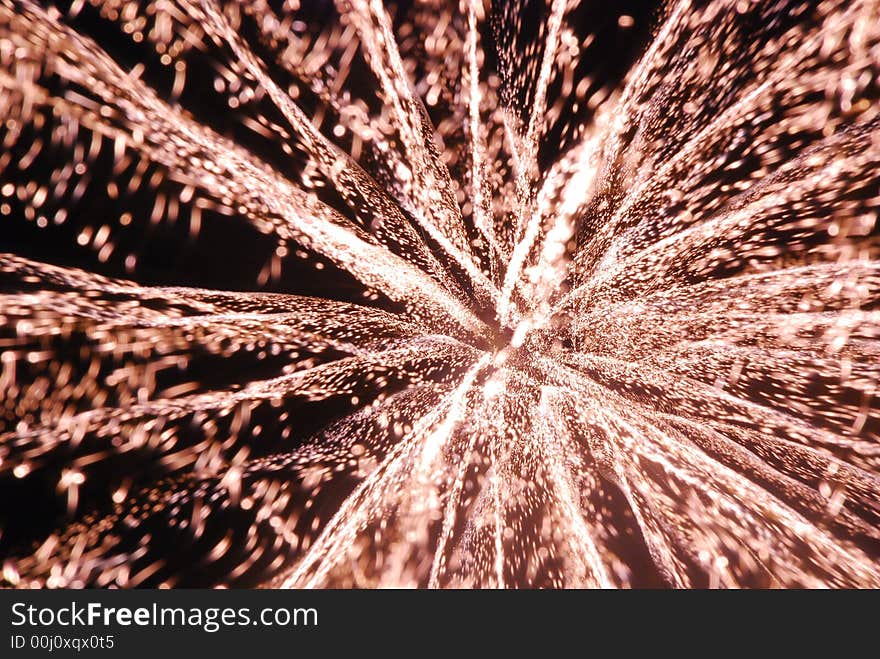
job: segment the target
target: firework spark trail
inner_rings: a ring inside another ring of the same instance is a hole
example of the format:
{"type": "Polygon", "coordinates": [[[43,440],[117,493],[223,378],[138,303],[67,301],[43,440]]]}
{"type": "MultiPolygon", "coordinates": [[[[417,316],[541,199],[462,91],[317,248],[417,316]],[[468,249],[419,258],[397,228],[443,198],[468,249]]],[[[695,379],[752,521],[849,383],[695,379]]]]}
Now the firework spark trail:
{"type": "Polygon", "coordinates": [[[34,524],[2,510],[2,580],[13,586],[265,585],[295,587],[348,586],[880,586],[880,310],[880,109],[880,2],[809,3],[678,0],[664,9],[647,49],[614,94],[593,92],[576,80],[594,33],[577,23],[591,1],[535,3],[544,22],[529,42],[526,3],[422,0],[399,8],[367,0],[292,7],[267,2],[87,0],[64,10],[28,0],[1,0],[0,5],[0,216],[49,233],[69,230],[90,267],[48,263],[35,239],[21,255],[0,236],[0,487],[6,501],[35,496],[52,514],[34,524]],[[141,282],[139,236],[170,229],[188,217],[187,245],[239,226],[273,243],[253,291],[141,282]],[[285,274],[298,258],[325,291],[349,276],[358,293],[338,300],[298,293],[302,280],[285,274]],[[203,111],[204,103],[222,103],[236,128],[203,111]],[[140,64],[104,36],[112,32],[128,41],[140,64]],[[543,147],[565,134],[547,163],[543,147]],[[214,87],[199,88],[206,69],[214,87]]]}
{"type": "Polygon", "coordinates": [[[511,257],[502,288],[502,296],[498,306],[498,313],[502,323],[507,324],[511,322],[510,302],[514,287],[519,280],[525,259],[532,245],[537,238],[541,219],[540,215],[532,213],[532,189],[538,166],[538,137],[541,124],[539,118],[543,116],[546,107],[547,89],[550,75],[558,46],[561,23],[566,4],[565,0],[553,0],[539,73],[536,85],[535,98],[529,112],[525,133],[515,146],[517,169],[516,183],[518,211],[517,216],[517,233],[520,237],[511,257]]]}
{"type": "MultiPolygon", "coordinates": [[[[482,53],[479,49],[478,8],[476,0],[469,0],[467,7],[468,22],[467,35],[467,65],[465,72],[467,83],[468,127],[470,143],[473,201],[473,223],[489,245],[490,275],[494,280],[498,275],[498,259],[505,257],[505,252],[496,235],[491,219],[491,192],[486,189],[485,171],[487,155],[487,150],[481,124],[481,104],[483,96],[480,86],[478,55],[482,53]]],[[[483,7],[479,6],[479,14],[483,15],[483,7]]]]}
{"type": "MultiPolygon", "coordinates": [[[[239,60],[267,92],[302,138],[309,153],[315,156],[323,170],[327,171],[336,189],[349,194],[347,201],[352,208],[368,209],[372,216],[367,224],[378,237],[390,236],[409,260],[416,256],[415,262],[431,274],[442,277],[442,266],[426,248],[401,212],[372,179],[347,155],[333,145],[314,128],[308,118],[268,76],[228,23],[209,2],[203,2],[202,7],[213,30],[227,42],[239,60]]],[[[463,257],[458,249],[451,248],[447,257],[464,266],[472,265],[470,258],[463,257]]],[[[438,238],[437,230],[432,226],[423,226],[433,237],[438,238]]],[[[475,282],[487,287],[484,275],[480,272],[475,282]]],[[[449,244],[445,241],[440,241],[444,248],[449,244]]],[[[442,278],[443,283],[451,282],[448,278],[442,278]]]]}
{"type": "Polygon", "coordinates": [[[303,192],[223,139],[177,113],[157,99],[155,93],[133,80],[108,58],[96,58],[99,47],[59,24],[36,6],[24,3],[33,14],[9,14],[10,29],[25,29],[18,22],[24,20],[32,43],[54,55],[48,63],[58,66],[58,72],[73,82],[102,93],[109,107],[117,106],[130,123],[124,136],[112,130],[113,137],[146,149],[148,155],[183,176],[185,182],[232,196],[247,208],[256,223],[286,239],[294,239],[336,260],[367,283],[380,286],[386,294],[419,297],[426,308],[439,303],[445,307],[439,316],[445,320],[457,318],[476,329],[479,323],[457,304],[436,291],[423,297],[418,294],[423,287],[436,288],[436,283],[398,259],[386,250],[378,250],[369,237],[346,226],[347,221],[331,209],[314,202],[303,192]],[[60,32],[79,43],[79,50],[56,52],[50,45],[51,35],[60,32]]]}
{"type": "Polygon", "coordinates": [[[423,415],[385,463],[386,467],[364,482],[328,524],[328,532],[324,533],[312,553],[312,559],[301,561],[296,570],[282,585],[289,587],[313,587],[325,580],[329,571],[350,555],[351,546],[374,516],[389,515],[389,503],[399,509],[393,512],[401,518],[393,532],[403,535],[403,542],[389,544],[386,572],[380,585],[412,584],[408,563],[413,551],[412,537],[427,539],[427,529],[439,507],[436,490],[443,481],[434,473],[437,458],[444,444],[448,442],[466,406],[466,394],[488,361],[488,356],[484,356],[464,376],[458,387],[447,395],[438,407],[423,415]]]}

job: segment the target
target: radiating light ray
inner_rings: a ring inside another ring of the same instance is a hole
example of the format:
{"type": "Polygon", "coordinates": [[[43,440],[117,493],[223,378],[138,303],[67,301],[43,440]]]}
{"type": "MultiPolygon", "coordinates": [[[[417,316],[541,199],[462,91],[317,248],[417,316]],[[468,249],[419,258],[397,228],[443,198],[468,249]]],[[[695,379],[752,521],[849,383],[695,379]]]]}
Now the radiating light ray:
{"type": "MultiPolygon", "coordinates": [[[[261,231],[275,232],[283,239],[293,239],[333,259],[361,277],[366,285],[379,284],[387,293],[396,288],[396,295],[419,298],[419,307],[427,310],[445,296],[441,294],[422,297],[418,292],[421,287],[436,288],[436,284],[420,271],[405,264],[392,253],[373,244],[363,232],[351,230],[340,215],[315,200],[224,139],[182,116],[175,123],[166,118],[174,112],[156,98],[155,93],[134,81],[106,57],[100,57],[98,48],[62,26],[31,3],[25,3],[34,13],[27,15],[10,14],[12,29],[26,15],[30,20],[25,23],[32,37],[41,39],[39,46],[46,47],[53,30],[63,31],[70,38],[80,42],[82,50],[93,64],[82,68],[66,61],[68,50],[56,54],[59,72],[74,82],[104,93],[134,125],[132,132],[123,138],[173,170],[182,171],[187,182],[235,196],[251,216],[261,231]],[[124,88],[127,81],[136,91],[124,88]],[[396,275],[390,279],[392,269],[396,275]]],[[[442,317],[458,317],[476,330],[480,323],[453,299],[445,299],[442,317]]]]}
{"type": "MultiPolygon", "coordinates": [[[[479,75],[479,61],[478,0],[468,0],[467,4],[468,26],[466,50],[467,50],[467,67],[465,71],[468,83],[467,94],[471,161],[474,224],[488,243],[490,248],[490,273],[496,278],[498,274],[498,260],[507,254],[495,234],[494,224],[491,217],[491,195],[486,188],[485,174],[487,150],[481,122],[481,103],[483,99],[479,75]]],[[[479,9],[480,16],[485,10],[480,4],[479,9]]]]}

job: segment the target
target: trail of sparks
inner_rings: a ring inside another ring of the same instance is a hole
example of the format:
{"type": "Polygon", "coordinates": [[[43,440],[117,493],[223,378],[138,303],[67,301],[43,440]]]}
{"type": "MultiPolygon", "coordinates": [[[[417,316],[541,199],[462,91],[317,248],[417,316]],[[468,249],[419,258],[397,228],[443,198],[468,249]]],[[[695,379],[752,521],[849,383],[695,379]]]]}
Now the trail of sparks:
{"type": "Polygon", "coordinates": [[[17,587],[151,586],[415,587],[880,586],[880,104],[880,1],[675,0],[660,10],[649,46],[615,90],[597,88],[587,61],[600,30],[631,30],[630,15],[587,26],[591,0],[499,3],[431,0],[384,6],[377,0],[313,3],[223,0],[81,0],[53,5],[23,0],[0,0],[0,216],[0,314],[0,550],[3,584],[17,587]],[[156,251],[227,249],[245,240],[219,267],[203,257],[157,278],[156,251]]]}

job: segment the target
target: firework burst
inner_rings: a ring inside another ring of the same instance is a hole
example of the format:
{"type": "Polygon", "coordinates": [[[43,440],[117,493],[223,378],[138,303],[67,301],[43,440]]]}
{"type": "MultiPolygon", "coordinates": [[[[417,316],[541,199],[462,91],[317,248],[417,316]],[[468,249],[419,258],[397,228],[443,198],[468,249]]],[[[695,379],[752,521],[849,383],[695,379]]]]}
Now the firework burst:
{"type": "Polygon", "coordinates": [[[880,106],[880,1],[677,0],[652,14],[610,13],[589,0],[416,2],[272,0],[79,0],[51,5],[23,0],[0,0],[0,546],[5,584],[26,587],[249,585],[307,587],[880,586],[880,249],[880,106]]]}

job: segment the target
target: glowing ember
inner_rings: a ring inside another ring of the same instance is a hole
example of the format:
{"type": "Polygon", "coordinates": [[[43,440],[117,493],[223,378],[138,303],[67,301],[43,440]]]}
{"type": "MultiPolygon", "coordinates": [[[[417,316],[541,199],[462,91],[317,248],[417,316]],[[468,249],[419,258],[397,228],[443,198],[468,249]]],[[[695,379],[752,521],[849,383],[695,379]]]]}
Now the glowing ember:
{"type": "Polygon", "coordinates": [[[315,1],[77,0],[61,9],[23,0],[0,0],[0,213],[20,238],[0,237],[0,491],[3,500],[2,581],[11,586],[265,585],[282,586],[880,586],[880,227],[880,1],[679,0],[660,12],[647,50],[615,92],[591,79],[584,61],[601,29],[631,40],[644,20],[629,7],[589,32],[589,1],[448,4],[429,0],[385,8],[378,0],[315,1]],[[175,283],[155,273],[183,273],[175,283]]]}

